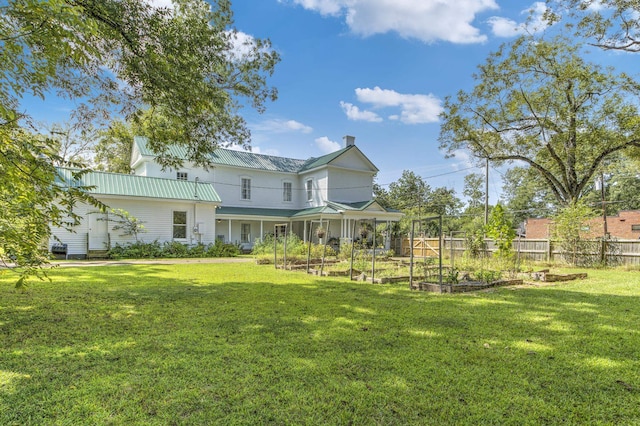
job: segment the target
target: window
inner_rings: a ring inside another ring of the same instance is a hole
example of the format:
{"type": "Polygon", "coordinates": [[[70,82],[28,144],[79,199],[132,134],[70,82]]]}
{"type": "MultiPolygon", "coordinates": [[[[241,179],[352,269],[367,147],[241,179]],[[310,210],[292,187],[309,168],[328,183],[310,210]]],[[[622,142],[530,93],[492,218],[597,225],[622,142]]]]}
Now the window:
{"type": "Polygon", "coordinates": [[[177,180],[181,180],[185,181],[188,180],[188,176],[187,172],[177,172],[176,177],[177,180]]]}
{"type": "Polygon", "coordinates": [[[250,242],[251,232],[251,228],[250,224],[241,224],[241,243],[248,243],[250,242]]]}
{"type": "Polygon", "coordinates": [[[241,183],[241,199],[244,200],[250,200],[251,198],[251,179],[247,178],[242,178],[241,183]]]}
{"type": "Polygon", "coordinates": [[[283,185],[283,201],[286,202],[291,202],[292,200],[292,183],[290,182],[284,182],[283,185]]]}
{"type": "Polygon", "coordinates": [[[640,231],[640,224],[632,224],[631,226],[631,230],[634,231],[640,231]]]}
{"type": "Polygon", "coordinates": [[[279,225],[275,226],[275,236],[278,237],[286,235],[286,225],[279,225]]]}
{"type": "Polygon", "coordinates": [[[187,211],[173,211],[173,239],[187,239],[187,211]]]}
{"type": "Polygon", "coordinates": [[[307,196],[307,201],[312,201],[313,199],[313,180],[309,179],[310,180],[307,180],[305,184],[307,196]]]}

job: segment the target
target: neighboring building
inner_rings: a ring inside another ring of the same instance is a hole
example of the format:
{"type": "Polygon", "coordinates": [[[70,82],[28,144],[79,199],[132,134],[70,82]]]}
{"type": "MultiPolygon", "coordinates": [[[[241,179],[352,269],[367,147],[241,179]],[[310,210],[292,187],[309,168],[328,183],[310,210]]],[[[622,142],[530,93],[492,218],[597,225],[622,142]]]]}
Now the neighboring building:
{"type": "MultiPolygon", "coordinates": [[[[612,216],[607,216],[607,232],[611,237],[619,239],[640,239],[640,210],[633,211],[621,211],[618,215],[612,216]]],[[[533,218],[528,218],[525,224],[526,238],[531,239],[549,239],[552,232],[553,223],[552,219],[544,218],[537,219],[533,218]]],[[[586,238],[592,238],[603,237],[604,222],[602,217],[595,217],[586,222],[583,227],[583,231],[586,238]]]]}
{"type": "MultiPolygon", "coordinates": [[[[355,145],[355,138],[346,135],[344,148],[321,157],[304,160],[264,155],[226,149],[217,149],[208,157],[213,166],[207,170],[186,161],[179,170],[163,169],[155,160],[156,156],[148,149],[146,138],[134,137],[131,164],[134,175],[115,174],[96,172],[88,173],[81,181],[73,184],[95,185],[92,193],[111,208],[121,208],[145,222],[146,232],[139,236],[143,241],[180,241],[188,244],[213,242],[217,239],[240,245],[248,251],[256,240],[269,233],[293,232],[306,241],[316,238],[308,233],[312,224],[314,229],[321,223],[327,231],[327,237],[351,241],[357,222],[366,221],[387,224],[401,219],[403,213],[383,208],[373,198],[373,179],[378,169],[355,145]]],[[[82,213],[86,218],[74,234],[58,229],[53,232],[68,248],[70,257],[83,257],[99,247],[103,249],[117,242],[131,241],[120,236],[97,210],[84,206],[82,213]]],[[[186,159],[186,150],[173,146],[170,154],[186,159]]]]}

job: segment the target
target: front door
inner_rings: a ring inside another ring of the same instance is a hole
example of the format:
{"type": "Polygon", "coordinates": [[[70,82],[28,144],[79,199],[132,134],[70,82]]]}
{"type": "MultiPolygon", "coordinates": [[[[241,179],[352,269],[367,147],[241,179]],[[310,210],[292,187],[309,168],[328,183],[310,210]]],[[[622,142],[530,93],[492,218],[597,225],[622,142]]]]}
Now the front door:
{"type": "Polygon", "coordinates": [[[108,223],[106,214],[99,212],[93,212],[88,214],[89,219],[88,242],[88,250],[108,250],[109,239],[108,238],[108,223]]]}

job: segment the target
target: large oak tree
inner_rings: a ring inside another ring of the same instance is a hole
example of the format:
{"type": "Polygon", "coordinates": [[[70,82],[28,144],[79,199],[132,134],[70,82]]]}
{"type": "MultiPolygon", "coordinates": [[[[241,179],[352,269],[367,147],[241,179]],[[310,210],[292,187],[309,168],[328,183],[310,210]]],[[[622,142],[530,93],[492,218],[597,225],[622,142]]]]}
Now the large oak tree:
{"type": "Polygon", "coordinates": [[[494,163],[521,162],[534,169],[561,206],[573,204],[581,198],[602,162],[609,157],[628,148],[640,146],[640,120],[637,103],[640,86],[631,78],[587,61],[581,56],[580,45],[558,37],[550,40],[522,37],[512,43],[503,45],[497,52],[491,54],[475,76],[477,83],[471,92],[460,91],[455,98],[449,97],[445,101],[440,138],[441,146],[450,154],[465,148],[478,158],[485,158],[494,163]]]}

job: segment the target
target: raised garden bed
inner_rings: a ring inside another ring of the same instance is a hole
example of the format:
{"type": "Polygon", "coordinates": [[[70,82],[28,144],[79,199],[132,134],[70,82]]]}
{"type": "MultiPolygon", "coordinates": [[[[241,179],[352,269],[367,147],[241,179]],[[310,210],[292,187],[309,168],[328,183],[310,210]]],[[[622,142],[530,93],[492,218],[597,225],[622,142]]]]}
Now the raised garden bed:
{"type": "Polygon", "coordinates": [[[531,272],[531,278],[537,281],[552,282],[568,281],[578,279],[583,279],[587,278],[587,273],[561,274],[554,274],[549,272],[549,270],[540,270],[542,271],[531,272]]]}
{"type": "Polygon", "coordinates": [[[488,283],[479,281],[466,281],[455,284],[448,284],[444,283],[441,285],[438,283],[418,282],[414,282],[411,289],[438,293],[461,293],[481,290],[489,288],[513,285],[518,285],[523,284],[523,279],[512,279],[510,280],[499,280],[488,283]]]}

